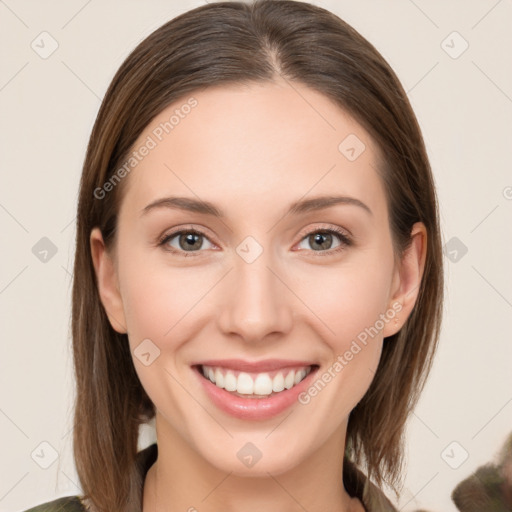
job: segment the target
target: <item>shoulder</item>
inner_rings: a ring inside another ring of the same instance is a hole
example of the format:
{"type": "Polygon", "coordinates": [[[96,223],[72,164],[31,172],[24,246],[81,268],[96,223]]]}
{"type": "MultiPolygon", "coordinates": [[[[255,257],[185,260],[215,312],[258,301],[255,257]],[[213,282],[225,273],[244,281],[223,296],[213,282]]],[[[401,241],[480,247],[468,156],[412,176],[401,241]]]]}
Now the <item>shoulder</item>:
{"type": "Polygon", "coordinates": [[[67,496],[50,501],[36,506],[32,508],[28,509],[22,512],[86,512],[86,509],[81,500],[79,496],[67,496]]]}

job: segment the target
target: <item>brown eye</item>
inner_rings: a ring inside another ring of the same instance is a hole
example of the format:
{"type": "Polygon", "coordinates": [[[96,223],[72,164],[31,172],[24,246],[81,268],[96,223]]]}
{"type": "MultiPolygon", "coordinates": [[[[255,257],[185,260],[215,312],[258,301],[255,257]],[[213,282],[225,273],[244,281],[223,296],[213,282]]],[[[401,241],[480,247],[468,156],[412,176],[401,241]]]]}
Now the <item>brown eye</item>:
{"type": "Polygon", "coordinates": [[[200,250],[203,246],[205,241],[213,246],[206,236],[201,232],[194,230],[182,230],[170,234],[164,237],[160,243],[165,249],[174,252],[200,252],[200,250]]]}
{"type": "Polygon", "coordinates": [[[325,232],[319,232],[308,236],[308,241],[313,250],[316,250],[315,247],[319,247],[321,249],[326,250],[330,249],[333,243],[333,235],[329,233],[325,232]]]}
{"type": "Polygon", "coordinates": [[[329,229],[322,229],[311,232],[302,239],[301,244],[305,243],[310,247],[300,247],[298,248],[311,250],[314,252],[321,253],[318,255],[323,255],[323,253],[330,254],[337,252],[351,245],[351,241],[347,235],[343,231],[331,228],[329,229]],[[332,246],[335,244],[337,239],[337,245],[332,246]]]}

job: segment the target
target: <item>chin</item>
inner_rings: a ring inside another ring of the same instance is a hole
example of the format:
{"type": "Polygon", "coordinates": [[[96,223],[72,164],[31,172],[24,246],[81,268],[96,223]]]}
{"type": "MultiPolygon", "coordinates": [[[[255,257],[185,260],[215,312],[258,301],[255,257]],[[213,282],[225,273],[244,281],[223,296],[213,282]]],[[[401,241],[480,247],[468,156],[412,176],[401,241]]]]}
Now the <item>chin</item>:
{"type": "Polygon", "coordinates": [[[243,440],[237,441],[231,439],[224,445],[224,449],[220,449],[213,452],[203,453],[202,457],[207,460],[213,466],[222,471],[236,476],[251,477],[261,477],[268,478],[268,474],[277,475],[287,472],[299,465],[301,461],[300,454],[295,450],[292,454],[283,446],[273,446],[268,441],[264,443],[264,436],[261,443],[256,440],[253,442],[247,440],[247,435],[243,440]]]}

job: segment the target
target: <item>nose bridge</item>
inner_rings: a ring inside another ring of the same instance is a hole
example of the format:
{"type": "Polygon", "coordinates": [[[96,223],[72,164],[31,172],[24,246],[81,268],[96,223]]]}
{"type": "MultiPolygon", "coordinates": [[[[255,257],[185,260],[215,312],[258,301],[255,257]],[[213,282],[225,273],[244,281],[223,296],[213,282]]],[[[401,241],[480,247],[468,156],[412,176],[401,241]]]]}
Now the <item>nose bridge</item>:
{"type": "Polygon", "coordinates": [[[234,267],[226,284],[224,308],[219,317],[220,328],[225,334],[238,333],[245,341],[256,341],[261,340],[271,333],[280,333],[287,332],[291,327],[292,314],[287,300],[286,287],[274,274],[276,265],[271,250],[265,249],[253,239],[248,238],[237,247],[234,257],[234,267]]]}

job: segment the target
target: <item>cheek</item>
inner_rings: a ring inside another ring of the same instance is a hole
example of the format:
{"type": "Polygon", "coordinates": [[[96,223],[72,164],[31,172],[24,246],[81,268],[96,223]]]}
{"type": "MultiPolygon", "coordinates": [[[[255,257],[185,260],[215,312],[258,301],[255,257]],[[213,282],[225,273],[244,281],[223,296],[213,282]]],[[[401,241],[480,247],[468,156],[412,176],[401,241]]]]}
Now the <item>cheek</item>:
{"type": "MultiPolygon", "coordinates": [[[[194,428],[188,422],[198,415],[198,421],[203,411],[200,407],[196,408],[187,391],[179,384],[187,378],[188,367],[181,365],[184,353],[181,349],[185,342],[195,337],[198,327],[197,312],[201,311],[200,304],[201,299],[214,281],[211,270],[207,275],[196,267],[188,269],[176,267],[172,268],[162,263],[161,258],[158,264],[147,257],[138,258],[133,252],[120,267],[120,279],[122,283],[122,295],[129,341],[135,368],[142,385],[161,414],[170,414],[184,419],[184,423],[174,425],[186,438],[188,429],[194,428]],[[141,355],[145,353],[150,353],[147,361],[141,355]]],[[[169,422],[174,423],[169,416],[169,422]]]]}
{"type": "MultiPolygon", "coordinates": [[[[327,268],[320,270],[312,271],[310,276],[302,282],[299,293],[311,310],[315,313],[325,326],[325,338],[337,353],[346,350],[351,341],[369,330],[374,334],[376,329],[381,332],[383,326],[381,316],[387,309],[391,282],[391,266],[382,261],[375,261],[370,264],[357,263],[341,266],[337,269],[327,268]]],[[[364,334],[359,337],[364,339],[364,334]]]]}
{"type": "MultiPolygon", "coordinates": [[[[347,418],[353,409],[366,393],[375,375],[380,359],[383,342],[382,329],[384,324],[389,286],[389,280],[385,273],[367,271],[361,272],[352,267],[351,272],[340,272],[336,278],[330,273],[329,284],[323,288],[323,293],[311,293],[308,297],[310,307],[322,321],[323,344],[326,349],[321,368],[309,387],[299,398],[299,402],[316,414],[310,413],[312,428],[327,433],[339,428],[341,421],[347,418]]],[[[393,321],[390,315],[387,321],[393,321]]]]}
{"type": "Polygon", "coordinates": [[[120,279],[122,283],[122,298],[128,332],[134,343],[145,338],[149,338],[162,346],[172,341],[174,333],[181,330],[184,324],[180,323],[183,318],[193,313],[193,309],[208,289],[208,283],[212,281],[211,272],[203,270],[199,267],[189,268],[166,265],[164,260],[160,257],[149,257],[143,254],[139,257],[133,254],[120,265],[120,279]]]}
{"type": "Polygon", "coordinates": [[[379,364],[383,341],[382,331],[386,324],[393,321],[394,310],[387,311],[392,277],[393,260],[391,251],[386,258],[386,252],[375,251],[342,266],[336,270],[324,268],[313,273],[301,285],[300,295],[318,318],[316,322],[317,330],[322,332],[322,339],[327,348],[328,357],[323,361],[324,367],[317,379],[322,381],[312,391],[312,396],[324,389],[324,384],[329,390],[324,395],[324,405],[329,404],[325,412],[330,408],[337,411],[336,418],[344,418],[363,396],[370,385],[379,364]]]}

